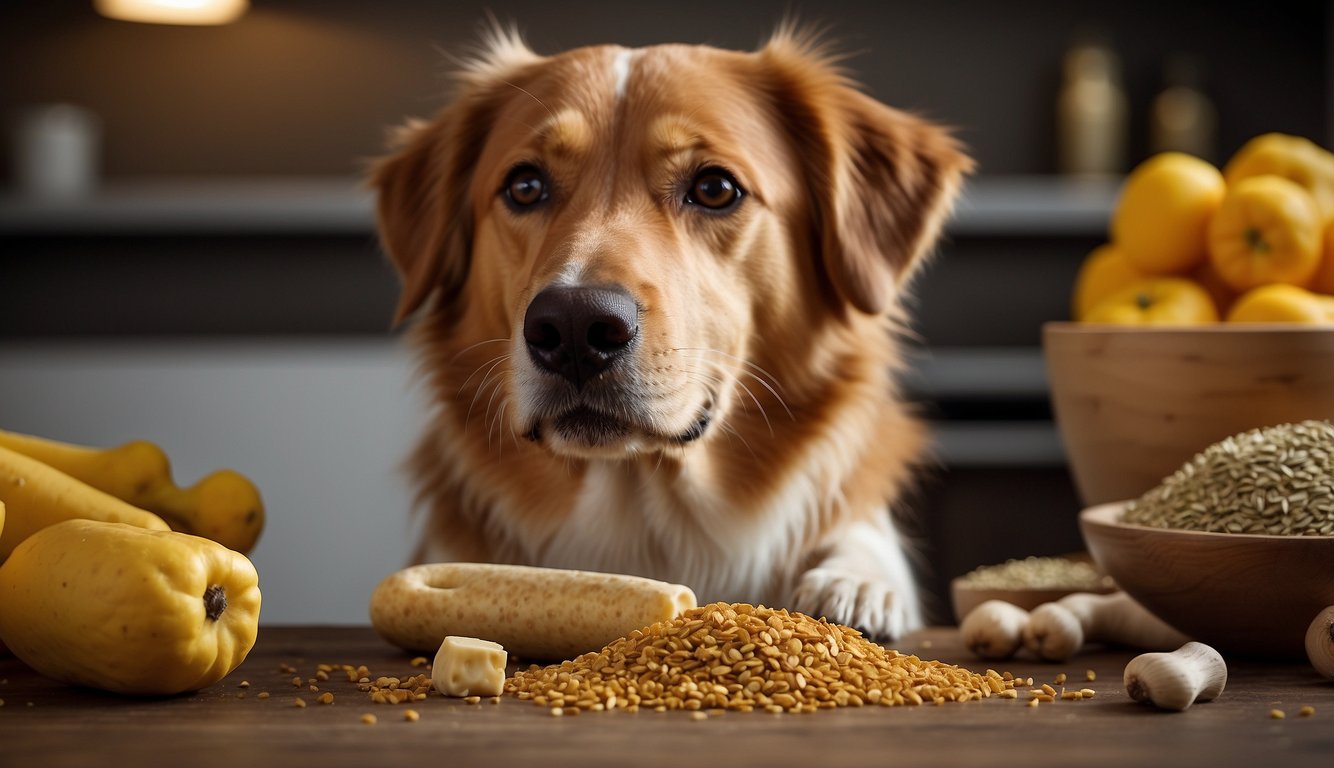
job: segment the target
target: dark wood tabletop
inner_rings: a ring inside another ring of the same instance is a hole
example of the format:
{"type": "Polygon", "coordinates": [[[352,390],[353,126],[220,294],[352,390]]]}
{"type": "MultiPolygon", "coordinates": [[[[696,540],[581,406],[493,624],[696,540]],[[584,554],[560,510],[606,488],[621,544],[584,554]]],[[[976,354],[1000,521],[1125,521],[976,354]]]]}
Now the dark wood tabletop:
{"type": "Polygon", "coordinates": [[[376,704],[339,670],[308,688],[320,664],[364,666],[375,676],[405,677],[427,671],[412,665],[412,658],[362,627],[265,627],[245,663],[221,683],[196,693],[169,698],[135,699],[66,686],[43,679],[12,658],[0,659],[0,766],[223,765],[238,768],[266,766],[545,766],[683,766],[892,765],[1249,766],[1253,767],[1334,766],[1334,683],[1322,681],[1308,665],[1232,661],[1226,692],[1217,700],[1179,713],[1162,712],[1131,702],[1122,688],[1121,673],[1132,652],[1098,649],[1057,665],[1019,658],[990,666],[965,652],[954,629],[931,629],[894,644],[899,650],[983,670],[988,666],[1047,683],[1064,671],[1068,687],[1093,688],[1095,698],[1026,707],[1024,698],[921,706],[826,710],[801,715],[728,712],[699,720],[684,712],[590,712],[556,718],[545,708],[512,697],[472,704],[435,695],[408,705],[376,704]],[[1303,705],[1316,708],[1313,716],[1298,716],[1303,705]],[[318,703],[324,692],[333,693],[333,704],[318,703]],[[420,715],[415,722],[404,717],[410,707],[420,715]],[[1284,710],[1285,719],[1271,719],[1272,709],[1284,710]],[[375,725],[362,723],[366,714],[376,715],[375,725]]]}

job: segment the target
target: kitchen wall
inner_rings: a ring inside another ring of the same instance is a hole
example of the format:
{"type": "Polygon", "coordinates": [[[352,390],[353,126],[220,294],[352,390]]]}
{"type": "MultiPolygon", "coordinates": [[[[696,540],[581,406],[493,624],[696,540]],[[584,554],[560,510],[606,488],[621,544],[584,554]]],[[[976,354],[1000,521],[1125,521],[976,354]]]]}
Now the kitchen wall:
{"type": "Polygon", "coordinates": [[[1327,2],[1276,0],[1262,6],[1229,0],[1204,4],[1101,0],[1076,3],[1045,0],[910,2],[790,2],[686,0],[634,3],[589,0],[555,3],[512,0],[489,2],[259,0],[239,22],[225,27],[195,28],[123,23],[98,17],[86,1],[58,0],[8,5],[0,13],[0,115],[40,102],[69,101],[91,108],[105,121],[106,173],[111,176],[158,174],[347,174],[381,150],[384,128],[408,115],[430,114],[440,103],[450,58],[467,50],[488,12],[519,25],[538,52],[596,43],[703,42],[746,49],[764,38],[790,7],[799,18],[828,27],[873,95],[955,125],[988,174],[1041,173],[1054,170],[1053,112],[1063,50],[1076,38],[1096,33],[1121,53],[1132,115],[1132,159],[1145,152],[1148,101],[1161,86],[1165,59],[1178,51],[1197,55],[1205,65],[1206,86],[1221,114],[1220,152],[1229,153],[1250,135],[1273,129],[1328,139],[1327,2]]]}

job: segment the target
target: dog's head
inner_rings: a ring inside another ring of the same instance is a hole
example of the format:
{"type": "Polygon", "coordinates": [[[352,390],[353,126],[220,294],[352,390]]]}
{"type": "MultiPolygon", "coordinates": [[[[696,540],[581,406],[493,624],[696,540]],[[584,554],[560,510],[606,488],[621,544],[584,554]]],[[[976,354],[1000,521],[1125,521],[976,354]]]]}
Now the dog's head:
{"type": "Polygon", "coordinates": [[[487,54],[462,73],[457,99],[434,119],[403,129],[397,150],[374,169],[383,242],[404,283],[398,319],[432,299],[424,330],[435,342],[442,397],[458,402],[486,435],[523,436],[565,456],[617,456],[670,449],[710,438],[737,408],[774,402],[803,366],[837,366],[837,360],[815,361],[810,349],[819,333],[884,325],[897,309],[900,290],[932,243],[970,164],[944,131],[860,93],[818,48],[791,34],[780,34],[754,54],[675,44],[632,50],[606,45],[540,58],[511,36],[499,35],[487,54]]]}

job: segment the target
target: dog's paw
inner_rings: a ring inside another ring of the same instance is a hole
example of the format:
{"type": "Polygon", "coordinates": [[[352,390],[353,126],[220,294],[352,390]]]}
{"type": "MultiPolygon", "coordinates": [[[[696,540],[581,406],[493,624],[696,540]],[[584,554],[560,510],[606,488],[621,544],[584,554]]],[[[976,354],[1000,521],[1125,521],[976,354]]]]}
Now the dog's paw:
{"type": "Polygon", "coordinates": [[[915,612],[909,602],[914,596],[898,593],[890,585],[854,574],[828,568],[814,568],[803,574],[798,583],[792,601],[793,609],[814,617],[853,627],[869,637],[881,639],[896,639],[916,627],[915,612]]]}

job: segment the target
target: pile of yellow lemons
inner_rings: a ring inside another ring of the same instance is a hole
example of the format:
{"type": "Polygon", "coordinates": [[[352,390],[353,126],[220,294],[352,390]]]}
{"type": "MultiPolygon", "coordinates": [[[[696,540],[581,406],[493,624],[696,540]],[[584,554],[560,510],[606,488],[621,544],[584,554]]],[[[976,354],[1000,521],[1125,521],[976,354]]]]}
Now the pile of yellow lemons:
{"type": "Polygon", "coordinates": [[[1134,169],[1126,180],[1110,221],[1111,241],[1093,251],[1080,267],[1074,287],[1073,318],[1081,322],[1138,325],[1194,325],[1220,322],[1334,324],[1334,154],[1301,137],[1270,132],[1248,141],[1221,170],[1204,160],[1174,151],[1155,155],[1134,169]]]}

